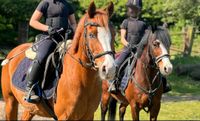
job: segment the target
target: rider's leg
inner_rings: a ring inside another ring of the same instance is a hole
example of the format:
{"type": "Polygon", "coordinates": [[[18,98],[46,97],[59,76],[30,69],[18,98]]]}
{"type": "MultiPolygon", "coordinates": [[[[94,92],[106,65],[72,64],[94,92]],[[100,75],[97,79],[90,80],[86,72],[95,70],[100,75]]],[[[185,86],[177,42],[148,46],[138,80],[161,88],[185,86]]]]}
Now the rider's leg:
{"type": "Polygon", "coordinates": [[[171,87],[169,83],[167,83],[167,81],[166,77],[163,77],[162,75],[163,88],[163,93],[167,93],[167,92],[171,91],[171,87]]]}
{"type": "Polygon", "coordinates": [[[27,81],[25,97],[26,100],[29,99],[33,101],[37,101],[39,100],[39,96],[36,95],[33,88],[30,93],[30,90],[34,84],[38,81],[39,81],[38,78],[39,77],[41,76],[44,65],[45,65],[46,59],[51,52],[55,49],[56,45],[52,40],[48,39],[47,40],[43,40],[43,42],[39,43],[37,51],[37,55],[36,59],[34,59],[32,64],[29,69],[27,73],[26,79],[25,80],[27,81]],[[29,97],[30,95],[30,99],[29,97]]]}
{"type": "Polygon", "coordinates": [[[40,70],[41,67],[37,59],[35,59],[32,64],[29,68],[28,73],[27,71],[26,79],[25,79],[27,82],[25,96],[25,100],[29,101],[29,97],[30,95],[30,99],[35,101],[39,101],[39,99],[40,99],[38,95],[36,95],[34,89],[31,90],[32,86],[36,83],[37,80],[38,82],[37,77],[39,76],[40,72],[41,68],[40,70]]]}
{"type": "MultiPolygon", "coordinates": [[[[118,69],[119,69],[121,65],[130,53],[131,51],[131,49],[130,49],[126,47],[125,47],[120,55],[115,61],[117,68],[118,69]]],[[[109,80],[110,86],[108,91],[112,93],[115,93],[117,89],[116,88],[115,80],[109,80]]],[[[117,74],[119,72],[116,72],[116,76],[117,74]]],[[[117,77],[116,77],[114,78],[119,78],[117,77]]]]}

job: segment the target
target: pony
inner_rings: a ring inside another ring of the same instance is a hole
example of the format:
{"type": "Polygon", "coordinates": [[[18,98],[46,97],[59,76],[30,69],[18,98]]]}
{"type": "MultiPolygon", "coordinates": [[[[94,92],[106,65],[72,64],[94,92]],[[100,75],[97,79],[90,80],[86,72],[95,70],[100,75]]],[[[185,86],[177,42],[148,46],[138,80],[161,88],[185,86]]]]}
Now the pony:
{"type": "MultiPolygon", "coordinates": [[[[94,113],[97,109],[100,102],[101,96],[101,87],[103,79],[110,79],[114,78],[115,73],[116,69],[114,61],[112,46],[111,44],[113,32],[109,26],[109,19],[113,12],[114,8],[114,4],[111,2],[107,8],[103,9],[96,9],[95,3],[91,2],[89,7],[86,13],[80,20],[75,33],[71,47],[64,56],[64,59],[62,73],[58,82],[56,92],[57,96],[54,102],[53,99],[49,99],[48,101],[53,110],[55,115],[58,120],[93,120],[94,113]]],[[[5,102],[5,116],[6,120],[16,120],[18,111],[18,103],[22,104],[25,108],[22,115],[21,120],[31,120],[33,116],[38,115],[46,117],[52,117],[43,106],[41,103],[29,103],[23,100],[24,92],[23,92],[12,85],[11,80],[14,72],[21,61],[25,58],[25,54],[23,53],[11,59],[7,65],[3,66],[2,71],[1,84],[2,88],[3,98],[5,102]]],[[[30,47],[31,45],[30,43],[26,43],[18,46],[15,48],[8,54],[7,59],[12,57],[18,53],[30,47]]]]}
{"type": "Polygon", "coordinates": [[[166,76],[170,74],[173,70],[173,66],[170,61],[169,54],[169,50],[171,43],[170,37],[168,32],[165,28],[161,27],[152,27],[152,29],[149,28],[145,33],[142,39],[137,48],[137,58],[135,67],[130,76],[129,81],[125,90],[125,97],[119,92],[115,94],[108,92],[109,84],[107,80],[103,81],[102,87],[103,93],[102,91],[101,106],[101,119],[105,121],[105,116],[108,109],[109,104],[109,120],[114,120],[116,111],[116,101],[120,102],[119,113],[120,120],[123,120],[126,108],[130,103],[132,118],[134,120],[139,120],[139,113],[142,108],[147,112],[150,112],[150,120],[156,120],[159,113],[161,103],[161,99],[163,90],[163,86],[162,81],[163,75],[166,76]]]}

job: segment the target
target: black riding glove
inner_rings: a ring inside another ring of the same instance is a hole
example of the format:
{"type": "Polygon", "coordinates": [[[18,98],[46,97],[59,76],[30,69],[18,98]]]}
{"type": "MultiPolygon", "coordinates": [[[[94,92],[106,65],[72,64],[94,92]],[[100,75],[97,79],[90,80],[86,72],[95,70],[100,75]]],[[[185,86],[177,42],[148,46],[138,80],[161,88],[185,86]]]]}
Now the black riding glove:
{"type": "Polygon", "coordinates": [[[127,46],[132,52],[136,52],[137,48],[137,46],[129,44],[127,46]]]}
{"type": "Polygon", "coordinates": [[[48,28],[48,34],[51,36],[57,33],[57,29],[50,26],[48,28]]]}

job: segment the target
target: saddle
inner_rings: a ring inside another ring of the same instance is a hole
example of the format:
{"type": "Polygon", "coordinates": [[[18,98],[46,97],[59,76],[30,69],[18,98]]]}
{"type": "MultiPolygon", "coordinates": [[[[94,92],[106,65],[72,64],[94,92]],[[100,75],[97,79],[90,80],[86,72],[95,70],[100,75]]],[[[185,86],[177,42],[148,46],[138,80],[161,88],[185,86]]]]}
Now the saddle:
{"type": "MultiPolygon", "coordinates": [[[[37,52],[36,53],[37,49],[37,45],[33,45],[33,46],[25,51],[25,56],[30,59],[34,60],[36,58],[37,52]]],[[[57,45],[59,46],[57,47],[59,52],[63,51],[62,50],[62,49],[66,49],[64,48],[69,49],[70,45],[71,45],[72,41],[73,40],[69,39],[65,42],[59,42],[61,43],[57,45]]],[[[40,39],[41,41],[43,34],[38,34],[35,38],[35,43],[39,42],[40,39]]]]}
{"type": "MultiPolygon", "coordinates": [[[[36,85],[35,90],[36,94],[45,99],[49,99],[54,96],[55,98],[55,91],[57,84],[58,79],[60,78],[60,74],[62,73],[63,58],[66,52],[69,48],[70,46],[71,40],[67,40],[59,43],[53,53],[51,53],[48,57],[46,61],[44,72],[40,78],[39,76],[38,82],[36,85]]],[[[13,85],[22,91],[26,91],[25,90],[27,83],[25,79],[26,75],[26,73],[28,70],[30,65],[32,64],[33,60],[37,54],[36,52],[37,46],[38,45],[34,44],[33,45],[30,49],[25,52],[26,57],[21,61],[14,74],[12,78],[12,81],[13,85]]],[[[43,36],[39,35],[36,38],[36,42],[41,39],[42,38],[39,38],[43,36]]]]}

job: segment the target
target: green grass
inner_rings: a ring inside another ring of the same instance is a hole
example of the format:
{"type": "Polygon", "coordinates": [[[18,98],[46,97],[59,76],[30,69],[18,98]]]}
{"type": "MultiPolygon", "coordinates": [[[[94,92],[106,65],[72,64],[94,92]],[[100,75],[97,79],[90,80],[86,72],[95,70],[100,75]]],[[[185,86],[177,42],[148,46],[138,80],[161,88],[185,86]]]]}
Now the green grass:
{"type": "MultiPolygon", "coordinates": [[[[161,107],[160,112],[158,116],[158,120],[200,120],[200,111],[199,109],[200,105],[200,101],[180,101],[176,102],[163,102],[161,103],[161,107]]],[[[142,110],[140,113],[140,119],[143,120],[149,120],[149,113],[147,113],[142,110]]],[[[131,115],[130,105],[129,107],[128,105],[127,110],[125,116],[125,120],[132,120],[131,115]]],[[[98,109],[95,113],[95,120],[100,120],[100,108],[98,108],[98,109]]],[[[118,121],[119,117],[118,114],[118,110],[117,109],[117,114],[116,118],[118,121]]]]}
{"type": "Polygon", "coordinates": [[[170,92],[169,95],[174,96],[181,96],[185,95],[190,96],[197,96],[199,95],[200,97],[200,83],[199,81],[195,81],[193,80],[188,76],[178,76],[174,74],[170,75],[168,78],[168,82],[171,84],[173,91],[170,92]]]}
{"type": "MultiPolygon", "coordinates": [[[[174,71],[168,78],[168,83],[169,81],[172,86],[173,90],[174,91],[172,91],[168,94],[173,95],[177,95],[175,96],[180,95],[178,96],[183,95],[200,95],[200,82],[196,81],[195,81],[192,79],[187,75],[181,76],[177,76],[174,71]]],[[[175,68],[180,65],[189,64],[196,64],[200,62],[200,57],[198,56],[184,57],[180,56],[176,56],[172,61],[174,68],[175,68]]]]}

